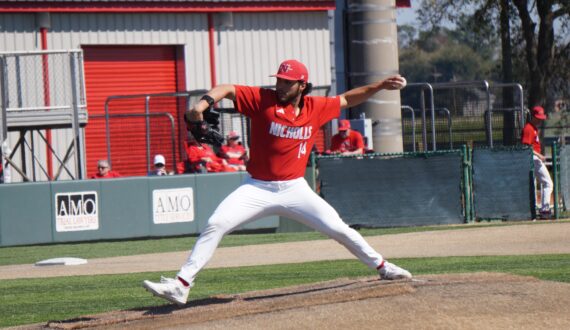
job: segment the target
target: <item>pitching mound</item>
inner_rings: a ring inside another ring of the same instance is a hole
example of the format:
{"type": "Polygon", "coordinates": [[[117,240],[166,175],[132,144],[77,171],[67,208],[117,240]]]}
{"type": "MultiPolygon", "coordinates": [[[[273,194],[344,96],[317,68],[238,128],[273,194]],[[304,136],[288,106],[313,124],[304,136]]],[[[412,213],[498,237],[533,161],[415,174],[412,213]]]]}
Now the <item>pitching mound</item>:
{"type": "Polygon", "coordinates": [[[489,273],[421,276],[411,281],[380,281],[375,277],[352,279],[343,279],[315,284],[246,293],[238,295],[221,295],[202,300],[192,301],[182,308],[171,305],[86,316],[78,319],[47,323],[44,327],[66,329],[91,328],[120,329],[156,329],[160,328],[179,329],[258,329],[341,328],[345,329],[414,328],[497,329],[513,328],[518,329],[570,329],[570,284],[541,281],[528,277],[489,273]]]}

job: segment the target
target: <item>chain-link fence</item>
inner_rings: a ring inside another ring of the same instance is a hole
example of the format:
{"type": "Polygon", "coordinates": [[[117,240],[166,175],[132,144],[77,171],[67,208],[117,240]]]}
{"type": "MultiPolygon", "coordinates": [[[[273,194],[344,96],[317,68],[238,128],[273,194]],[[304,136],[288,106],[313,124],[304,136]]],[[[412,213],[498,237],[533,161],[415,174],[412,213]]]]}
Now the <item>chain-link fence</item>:
{"type": "Polygon", "coordinates": [[[438,84],[418,83],[409,84],[407,88],[401,91],[402,101],[402,131],[405,151],[451,149],[463,144],[474,146],[515,145],[520,140],[520,134],[524,121],[523,91],[521,86],[517,84],[495,84],[491,85],[485,81],[478,82],[463,82],[438,84]]]}
{"type": "Polygon", "coordinates": [[[87,122],[82,50],[57,50],[55,51],[12,52],[0,53],[0,91],[1,118],[0,135],[5,148],[12,149],[4,158],[5,162],[17,171],[24,181],[35,181],[37,168],[49,179],[57,179],[63,168],[70,178],[81,178],[83,173],[82,158],[82,135],[79,127],[87,122]],[[49,131],[44,134],[43,129],[72,129],[72,143],[69,147],[58,141],[52,141],[49,131]],[[20,137],[15,145],[5,143],[9,132],[20,131],[20,137]],[[47,147],[37,148],[32,140],[35,135],[35,141],[45,141],[47,147]],[[68,169],[67,165],[74,158],[76,165],[68,169]],[[46,151],[43,155],[37,154],[35,148],[46,151]],[[52,168],[56,160],[59,168],[52,168]],[[30,130],[35,133],[26,135],[30,130]]]}

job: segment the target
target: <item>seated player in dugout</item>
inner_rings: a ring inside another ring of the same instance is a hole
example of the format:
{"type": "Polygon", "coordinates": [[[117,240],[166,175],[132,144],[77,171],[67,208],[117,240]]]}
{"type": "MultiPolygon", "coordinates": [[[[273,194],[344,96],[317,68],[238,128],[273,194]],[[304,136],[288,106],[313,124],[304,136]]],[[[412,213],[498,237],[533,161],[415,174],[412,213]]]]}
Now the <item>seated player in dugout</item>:
{"type": "Polygon", "coordinates": [[[240,138],[239,134],[235,131],[230,131],[226,139],[226,144],[221,146],[217,156],[226,160],[228,165],[238,171],[246,171],[246,162],[248,158],[247,151],[244,147],[239,140],[240,138]]]}
{"type": "Polygon", "coordinates": [[[122,175],[116,171],[111,170],[110,163],[106,160],[99,160],[97,164],[97,173],[91,176],[91,179],[98,179],[115,178],[122,177],[122,175]]]}
{"type": "Polygon", "coordinates": [[[364,152],[365,146],[363,137],[360,132],[351,129],[351,125],[349,120],[344,119],[339,121],[338,128],[339,132],[332,137],[331,143],[331,147],[330,152],[334,154],[349,155],[362,155],[364,152]]]}
{"type": "Polygon", "coordinates": [[[188,136],[186,152],[191,173],[206,173],[229,172],[234,172],[237,170],[228,165],[227,161],[217,156],[213,149],[207,144],[198,142],[190,132],[188,136]]]}

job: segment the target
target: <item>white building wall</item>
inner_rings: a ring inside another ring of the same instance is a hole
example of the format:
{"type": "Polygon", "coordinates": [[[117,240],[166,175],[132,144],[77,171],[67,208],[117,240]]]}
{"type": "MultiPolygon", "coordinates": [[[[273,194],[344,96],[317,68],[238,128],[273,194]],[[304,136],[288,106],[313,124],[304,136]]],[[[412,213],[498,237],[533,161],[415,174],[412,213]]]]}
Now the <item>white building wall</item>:
{"type": "MultiPolygon", "coordinates": [[[[216,75],[217,83],[231,83],[272,86],[276,81],[268,76],[275,73],[280,62],[294,57],[307,65],[311,82],[316,86],[327,86],[331,84],[329,31],[326,11],[317,12],[279,13],[233,13],[233,28],[216,27],[215,37],[216,75]]],[[[47,35],[48,48],[56,50],[65,49],[78,49],[86,45],[182,45],[185,51],[186,85],[188,90],[211,88],[207,14],[179,13],[104,14],[90,13],[51,13],[51,28],[47,35]]],[[[37,50],[41,48],[39,29],[36,25],[35,14],[0,14],[0,51],[18,51],[37,50]]],[[[74,139],[71,130],[52,130],[53,147],[61,159],[74,139]]],[[[35,155],[45,168],[46,154],[45,144],[39,136],[34,136],[35,155]]],[[[14,145],[20,136],[10,133],[9,144],[14,145]]],[[[46,176],[36,167],[38,180],[46,180],[46,176]]],[[[72,157],[69,161],[73,174],[76,160],[72,157]]],[[[59,179],[70,179],[69,175],[64,173],[59,179]]],[[[54,160],[54,171],[57,171],[58,162],[54,160]]],[[[31,156],[26,163],[32,164],[31,156]]],[[[17,182],[22,180],[15,175],[17,182]]]]}
{"type": "Polygon", "coordinates": [[[279,63],[287,59],[297,59],[306,65],[309,71],[309,80],[316,86],[330,85],[331,81],[330,68],[330,42],[328,27],[327,12],[283,13],[268,13],[264,14],[250,13],[233,13],[234,27],[222,29],[216,36],[217,53],[216,57],[217,77],[218,83],[235,83],[253,85],[275,85],[275,79],[268,76],[277,72],[279,63]]]}
{"type": "Polygon", "coordinates": [[[39,50],[41,47],[39,31],[39,28],[36,28],[35,14],[0,14],[0,51],[5,52],[11,51],[32,50],[39,50]]]}

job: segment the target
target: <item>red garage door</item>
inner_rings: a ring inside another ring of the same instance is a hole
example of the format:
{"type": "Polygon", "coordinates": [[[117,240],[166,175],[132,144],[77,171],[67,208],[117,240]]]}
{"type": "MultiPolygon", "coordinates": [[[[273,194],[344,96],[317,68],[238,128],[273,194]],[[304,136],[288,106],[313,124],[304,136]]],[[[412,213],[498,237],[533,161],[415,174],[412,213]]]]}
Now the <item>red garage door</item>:
{"type": "MultiPolygon", "coordinates": [[[[87,102],[90,118],[86,130],[87,175],[91,176],[97,171],[96,166],[97,160],[107,158],[106,124],[105,119],[97,116],[105,114],[105,102],[109,96],[175,92],[175,91],[185,88],[178,83],[184,79],[177,76],[177,48],[172,46],[83,46],[87,102]]],[[[178,147],[172,145],[171,136],[178,137],[178,118],[182,109],[173,98],[162,99],[151,104],[151,113],[169,113],[173,116],[175,127],[173,133],[167,116],[160,115],[145,117],[145,106],[144,97],[133,99],[117,99],[109,102],[109,114],[113,115],[109,122],[111,160],[113,169],[124,175],[147,175],[147,140],[150,144],[150,156],[160,153],[165,155],[169,170],[174,166],[172,158],[178,158],[177,152],[178,147]]]]}

